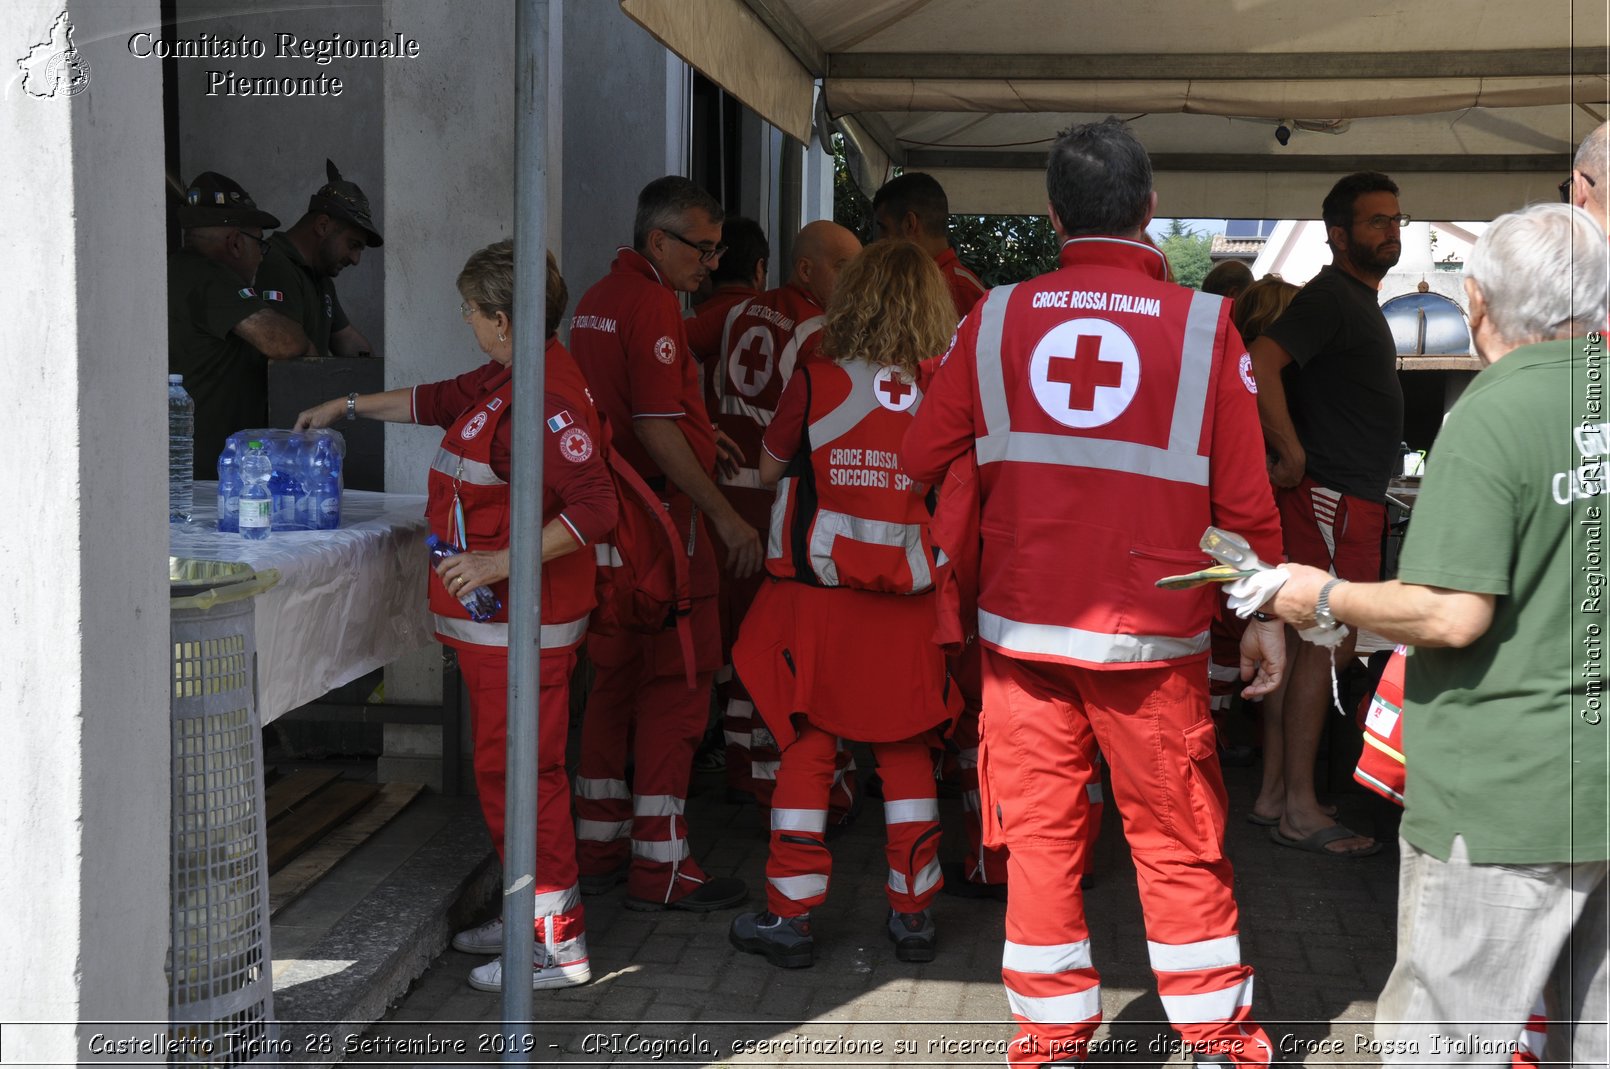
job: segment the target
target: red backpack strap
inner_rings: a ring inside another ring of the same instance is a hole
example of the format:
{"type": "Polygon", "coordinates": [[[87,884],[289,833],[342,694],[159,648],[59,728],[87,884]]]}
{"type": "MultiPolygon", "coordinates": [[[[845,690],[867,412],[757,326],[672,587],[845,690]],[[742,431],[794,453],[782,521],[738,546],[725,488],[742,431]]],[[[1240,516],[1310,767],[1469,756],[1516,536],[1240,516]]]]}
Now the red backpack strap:
{"type": "Polygon", "coordinates": [[[694,647],[690,618],[692,606],[690,572],[688,556],[682,549],[687,544],[676,529],[661,499],[618,452],[611,448],[608,455],[609,466],[617,482],[627,488],[656,520],[667,545],[671,547],[675,600],[672,610],[680,644],[689,690],[696,687],[694,647]]]}

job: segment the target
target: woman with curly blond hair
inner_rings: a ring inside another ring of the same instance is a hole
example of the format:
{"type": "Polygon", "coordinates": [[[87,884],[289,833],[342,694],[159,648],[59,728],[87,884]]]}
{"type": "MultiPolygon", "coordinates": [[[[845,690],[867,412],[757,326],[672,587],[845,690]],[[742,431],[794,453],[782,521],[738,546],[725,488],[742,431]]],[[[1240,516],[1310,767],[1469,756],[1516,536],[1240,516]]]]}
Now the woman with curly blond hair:
{"type": "Polygon", "coordinates": [[[734,666],[783,753],[773,798],[766,910],[738,915],[729,934],[734,945],[783,967],[805,967],[815,961],[809,911],[826,899],[832,867],[824,836],[836,748],[840,737],[872,744],[883,780],[890,910],[886,928],[900,961],[932,961],[937,936],[927,907],[940,886],[938,810],[929,752],[935,729],[949,717],[942,656],[931,639],[935,624],[934,557],[924,485],[914,483],[900,468],[898,448],[922,398],[920,363],[942,351],[954,329],[955,311],[933,258],[908,241],[883,241],[870,246],[846,267],[827,309],[819,356],[799,365],[780,399],[759,460],[762,482],[777,486],[766,559],[768,578],[743,624],[734,652],[734,666]]]}

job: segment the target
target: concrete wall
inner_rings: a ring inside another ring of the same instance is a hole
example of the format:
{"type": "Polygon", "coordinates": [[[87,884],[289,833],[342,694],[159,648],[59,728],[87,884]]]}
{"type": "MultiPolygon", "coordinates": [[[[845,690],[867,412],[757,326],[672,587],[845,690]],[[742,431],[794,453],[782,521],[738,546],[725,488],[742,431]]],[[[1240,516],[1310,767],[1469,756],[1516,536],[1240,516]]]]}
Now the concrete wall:
{"type": "MultiPolygon", "coordinates": [[[[16,0],[0,7],[0,143],[12,147],[0,179],[0,347],[9,388],[0,392],[0,416],[23,460],[0,465],[0,494],[18,507],[12,564],[0,574],[0,644],[8,653],[0,680],[0,903],[0,1021],[65,1022],[88,1019],[162,1022],[166,1017],[169,781],[164,401],[166,344],[160,65],[132,58],[122,44],[130,28],[157,22],[158,0],[114,0],[72,7],[73,39],[91,74],[83,93],[42,99],[26,92],[14,63],[49,35],[63,9],[60,0],[16,0]]],[[[6,1062],[67,1064],[80,1060],[74,1030],[6,1026],[6,1062]]]]}
{"type": "MultiPolygon", "coordinates": [[[[220,171],[241,183],[259,204],[289,227],[305,212],[309,196],[326,182],[325,159],[333,159],[345,178],[359,185],[370,200],[372,216],[388,244],[365,251],[361,264],[343,270],[337,283],[344,309],[381,355],[388,355],[383,308],[385,258],[394,249],[382,165],[383,120],[382,85],[385,75],[416,60],[334,58],[322,66],[314,59],[277,56],[277,34],[288,33],[299,39],[372,39],[382,36],[381,0],[350,0],[338,5],[310,7],[259,0],[176,0],[177,38],[193,40],[201,34],[263,42],[265,58],[176,59],[181,182],[204,170],[220,171]],[[222,87],[208,96],[209,71],[235,72],[238,77],[306,78],[337,77],[343,82],[340,95],[256,96],[227,95],[222,87]]],[[[397,28],[421,39],[422,56],[437,55],[438,43],[410,31],[405,20],[397,28]]]]}

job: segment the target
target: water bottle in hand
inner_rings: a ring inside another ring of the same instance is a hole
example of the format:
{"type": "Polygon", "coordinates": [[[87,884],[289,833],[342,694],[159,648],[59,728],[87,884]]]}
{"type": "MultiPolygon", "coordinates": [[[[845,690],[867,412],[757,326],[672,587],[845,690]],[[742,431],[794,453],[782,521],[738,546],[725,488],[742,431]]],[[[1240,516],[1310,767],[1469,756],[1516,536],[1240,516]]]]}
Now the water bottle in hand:
{"type": "Polygon", "coordinates": [[[240,500],[243,484],[239,465],[238,440],[232,437],[226,441],[218,462],[217,531],[227,533],[237,533],[240,528],[238,523],[240,500]]]}
{"type": "Polygon", "coordinates": [[[266,539],[270,532],[272,497],[269,487],[269,481],[273,471],[273,464],[261,441],[253,440],[247,443],[247,451],[239,463],[243,486],[240,499],[238,524],[240,532],[244,538],[256,540],[266,539]]]}
{"type": "Polygon", "coordinates": [[[193,503],[194,452],[194,402],[182,385],[183,375],[169,374],[168,379],[168,400],[170,435],[170,523],[185,523],[190,521],[193,503]]]}
{"type": "MultiPolygon", "coordinates": [[[[482,585],[469,591],[454,594],[476,622],[484,622],[491,619],[502,607],[501,601],[488,586],[482,585]]],[[[460,553],[456,547],[432,534],[426,540],[433,569],[443,561],[460,553]]]]}

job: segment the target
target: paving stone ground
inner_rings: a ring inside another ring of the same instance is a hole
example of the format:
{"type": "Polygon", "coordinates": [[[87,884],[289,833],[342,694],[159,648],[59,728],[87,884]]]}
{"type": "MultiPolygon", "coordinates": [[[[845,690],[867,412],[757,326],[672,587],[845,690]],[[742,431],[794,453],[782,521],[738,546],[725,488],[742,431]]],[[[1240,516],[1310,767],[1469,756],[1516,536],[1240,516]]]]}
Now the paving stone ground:
{"type": "MultiPolygon", "coordinates": [[[[855,826],[832,844],[835,868],[829,902],[813,914],[818,962],[810,969],[781,970],[729,946],[726,932],[735,910],[705,915],[630,912],[621,907],[622,889],[585,900],[594,981],[583,987],[536,992],[530,1064],[863,1066],[1002,1065],[1004,1045],[1015,1035],[998,976],[1005,905],[940,895],[934,908],[940,935],[938,959],[922,966],[898,962],[886,937],[881,806],[870,800],[855,826]]],[[[1373,1009],[1393,960],[1397,864],[1395,841],[1371,859],[1323,858],[1281,847],[1244,820],[1257,780],[1257,769],[1226,769],[1232,807],[1226,845],[1236,870],[1243,957],[1257,970],[1254,1010],[1288,1064],[1370,1065],[1373,1009]]],[[[1180,1062],[1152,985],[1133,870],[1113,807],[1109,805],[1086,903],[1105,1017],[1091,1064],[1180,1062]]],[[[448,951],[349,1055],[349,1063],[426,1065],[497,1062],[500,998],[468,988],[465,974],[483,959],[448,951]]],[[[748,909],[762,908],[766,837],[755,807],[727,804],[717,778],[706,776],[688,808],[694,848],[708,872],[742,876],[752,890],[748,909]]],[[[1395,813],[1368,794],[1342,792],[1340,817],[1353,828],[1391,838],[1395,813]]],[[[945,800],[946,858],[958,854],[959,802],[945,800]]]]}

